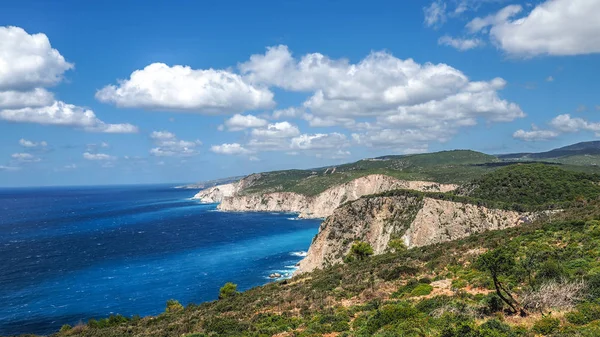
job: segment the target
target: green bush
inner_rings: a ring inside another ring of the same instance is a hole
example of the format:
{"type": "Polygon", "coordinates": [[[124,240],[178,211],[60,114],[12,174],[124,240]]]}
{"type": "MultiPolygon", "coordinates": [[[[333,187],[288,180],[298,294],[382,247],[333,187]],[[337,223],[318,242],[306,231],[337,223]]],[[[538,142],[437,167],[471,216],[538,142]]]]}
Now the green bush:
{"type": "Polygon", "coordinates": [[[422,283],[418,285],[411,291],[410,295],[413,296],[423,296],[428,295],[433,291],[433,287],[431,285],[422,283]]]}
{"type": "Polygon", "coordinates": [[[374,253],[373,249],[369,243],[361,241],[358,241],[353,244],[350,251],[350,255],[354,257],[359,260],[362,260],[374,254],[374,253]]]}
{"type": "Polygon", "coordinates": [[[548,335],[554,332],[559,328],[560,324],[560,320],[547,316],[537,321],[533,326],[532,330],[537,333],[544,335],[548,335]]]}
{"type": "Polygon", "coordinates": [[[167,313],[171,313],[181,311],[185,308],[176,300],[172,299],[171,299],[166,302],[166,311],[167,313]]]}
{"type": "Polygon", "coordinates": [[[573,311],[565,315],[567,321],[573,324],[580,325],[584,325],[596,320],[600,319],[600,305],[595,303],[583,303],[578,306],[576,311],[573,311]]]}
{"type": "Polygon", "coordinates": [[[219,299],[223,299],[234,296],[237,292],[237,285],[231,282],[227,282],[224,286],[220,288],[219,295],[219,299]]]}
{"type": "Polygon", "coordinates": [[[72,328],[69,324],[65,324],[61,326],[60,331],[61,332],[66,332],[72,329],[72,328]]]}

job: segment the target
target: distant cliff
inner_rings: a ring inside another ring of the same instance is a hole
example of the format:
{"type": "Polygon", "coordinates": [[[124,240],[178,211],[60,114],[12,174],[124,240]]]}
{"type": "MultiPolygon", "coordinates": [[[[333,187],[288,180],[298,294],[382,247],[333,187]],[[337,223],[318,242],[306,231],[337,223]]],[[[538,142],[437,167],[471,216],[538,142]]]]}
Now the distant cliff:
{"type": "Polygon", "coordinates": [[[307,255],[300,263],[298,273],[306,272],[341,262],[355,241],[366,241],[372,246],[375,254],[380,254],[386,251],[391,240],[399,240],[408,248],[429,245],[459,239],[476,233],[513,227],[531,220],[531,214],[520,213],[513,211],[490,209],[482,206],[418,196],[417,194],[405,193],[407,195],[366,197],[344,205],[338,209],[321,224],[319,232],[311,245],[307,255]]]}
{"type": "Polygon", "coordinates": [[[374,194],[397,189],[408,189],[420,191],[445,192],[456,189],[457,185],[447,184],[441,184],[432,182],[399,180],[389,176],[376,174],[362,177],[340,185],[330,188],[315,196],[307,196],[292,192],[277,192],[262,194],[252,194],[244,195],[242,183],[248,185],[249,181],[241,180],[238,186],[223,188],[217,185],[218,190],[209,191],[201,198],[215,200],[221,198],[219,209],[227,211],[261,211],[284,212],[297,212],[301,218],[323,218],[331,215],[336,208],[346,202],[355,200],[365,195],[374,194]]]}

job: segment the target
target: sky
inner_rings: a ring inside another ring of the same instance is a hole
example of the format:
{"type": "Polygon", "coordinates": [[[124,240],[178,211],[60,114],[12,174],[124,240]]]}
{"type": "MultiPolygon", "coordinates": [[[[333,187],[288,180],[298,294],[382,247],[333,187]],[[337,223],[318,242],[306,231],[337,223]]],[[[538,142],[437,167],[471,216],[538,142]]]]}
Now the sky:
{"type": "Polygon", "coordinates": [[[0,8],[0,187],[193,182],[273,170],[329,166],[382,155],[419,153],[456,149],[471,149],[492,154],[541,151],[600,137],[600,0],[511,1],[507,0],[365,1],[336,0],[216,1],[188,1],[178,0],[84,1],[6,0],[0,8]]]}

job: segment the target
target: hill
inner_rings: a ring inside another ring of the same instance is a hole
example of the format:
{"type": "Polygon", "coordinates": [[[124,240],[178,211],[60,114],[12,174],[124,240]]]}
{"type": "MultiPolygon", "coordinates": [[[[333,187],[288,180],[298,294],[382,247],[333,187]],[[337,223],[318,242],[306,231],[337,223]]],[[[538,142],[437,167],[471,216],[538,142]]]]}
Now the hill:
{"type": "Polygon", "coordinates": [[[600,165],[600,141],[591,141],[587,142],[582,142],[544,152],[536,153],[518,153],[498,155],[498,158],[505,160],[533,161],[542,160],[566,164],[579,165],[600,165]]]}
{"type": "Polygon", "coordinates": [[[277,171],[257,174],[247,186],[243,189],[242,194],[270,193],[275,192],[293,192],[310,196],[316,195],[333,186],[339,185],[364,176],[375,174],[383,174],[399,179],[429,181],[441,183],[462,183],[495,169],[491,167],[474,165],[479,164],[498,162],[497,157],[469,150],[454,150],[423,154],[396,156],[388,156],[361,160],[356,162],[337,166],[305,170],[293,170],[277,171]]]}
{"type": "Polygon", "coordinates": [[[507,166],[485,175],[461,186],[456,193],[461,195],[488,200],[527,205],[542,205],[550,207],[580,200],[590,200],[597,199],[600,195],[600,175],[565,170],[558,166],[532,163],[534,164],[520,164],[507,166]]]}

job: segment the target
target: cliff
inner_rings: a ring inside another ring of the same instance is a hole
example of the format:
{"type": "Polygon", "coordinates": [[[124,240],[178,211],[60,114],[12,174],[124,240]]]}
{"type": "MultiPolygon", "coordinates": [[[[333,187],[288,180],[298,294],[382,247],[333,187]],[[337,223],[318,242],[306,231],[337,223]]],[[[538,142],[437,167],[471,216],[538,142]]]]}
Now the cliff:
{"type": "MultiPolygon", "coordinates": [[[[399,180],[389,176],[376,174],[362,177],[340,185],[330,188],[315,196],[308,196],[291,192],[278,192],[262,194],[252,194],[244,195],[239,193],[223,197],[218,209],[229,211],[260,211],[283,212],[297,212],[301,218],[323,218],[331,215],[336,208],[346,202],[355,200],[363,196],[398,189],[408,189],[420,191],[445,192],[456,189],[457,185],[447,184],[441,184],[432,182],[399,180]]],[[[244,190],[239,188],[238,192],[244,190]]]]}
{"type": "Polygon", "coordinates": [[[204,203],[218,203],[222,201],[224,197],[229,197],[234,195],[238,192],[239,188],[239,182],[219,185],[202,190],[195,195],[192,199],[198,200],[204,203]]]}
{"type": "Polygon", "coordinates": [[[406,195],[390,196],[378,196],[363,198],[346,204],[339,208],[321,224],[319,232],[313,241],[306,257],[300,262],[298,273],[306,272],[341,262],[350,250],[354,241],[368,242],[372,247],[375,254],[381,254],[386,251],[391,240],[400,240],[409,248],[456,240],[476,233],[513,227],[529,221],[530,215],[513,211],[491,209],[481,206],[407,194],[406,195]]]}

